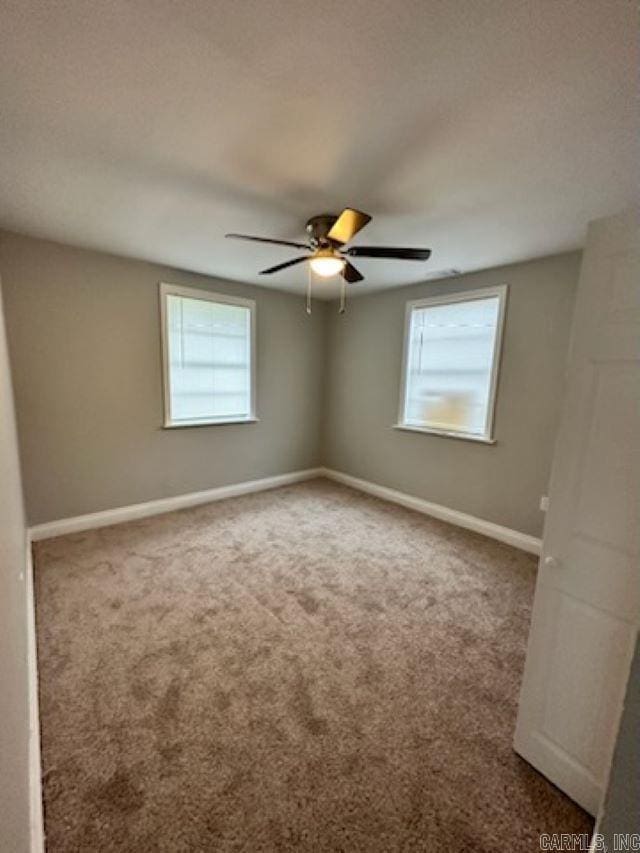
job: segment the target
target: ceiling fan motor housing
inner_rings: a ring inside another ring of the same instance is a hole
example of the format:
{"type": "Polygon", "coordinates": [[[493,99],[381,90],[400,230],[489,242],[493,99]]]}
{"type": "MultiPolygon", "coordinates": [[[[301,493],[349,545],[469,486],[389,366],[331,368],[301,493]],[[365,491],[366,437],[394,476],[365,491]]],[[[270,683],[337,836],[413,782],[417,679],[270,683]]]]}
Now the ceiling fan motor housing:
{"type": "Polygon", "coordinates": [[[327,235],[337,220],[337,215],[331,214],[322,214],[309,219],[306,225],[306,231],[309,237],[310,242],[313,247],[327,247],[340,244],[329,239],[327,235]]]}

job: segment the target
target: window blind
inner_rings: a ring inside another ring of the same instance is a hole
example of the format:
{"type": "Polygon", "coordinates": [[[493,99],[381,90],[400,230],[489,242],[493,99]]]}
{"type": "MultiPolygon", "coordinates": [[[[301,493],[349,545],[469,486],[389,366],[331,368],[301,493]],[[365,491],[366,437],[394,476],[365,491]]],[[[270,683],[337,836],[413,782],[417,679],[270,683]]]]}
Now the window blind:
{"type": "Polygon", "coordinates": [[[168,294],[166,298],[170,408],[171,421],[175,423],[250,418],[251,414],[251,308],[238,305],[168,294]]]}
{"type": "Polygon", "coordinates": [[[409,336],[406,361],[404,416],[404,424],[478,436],[487,436],[490,430],[492,383],[500,309],[500,295],[454,302],[415,306],[411,312],[408,332],[409,336]]]}

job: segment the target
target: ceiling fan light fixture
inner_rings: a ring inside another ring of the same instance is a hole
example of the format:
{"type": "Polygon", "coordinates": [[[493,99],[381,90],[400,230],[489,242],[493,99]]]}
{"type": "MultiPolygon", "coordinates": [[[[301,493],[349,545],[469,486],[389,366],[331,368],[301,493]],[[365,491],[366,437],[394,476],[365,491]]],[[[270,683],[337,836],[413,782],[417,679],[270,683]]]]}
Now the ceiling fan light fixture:
{"type": "Polygon", "coordinates": [[[319,250],[310,260],[310,264],[313,271],[321,277],[326,278],[339,274],[342,270],[346,261],[328,249],[327,251],[319,250]]]}

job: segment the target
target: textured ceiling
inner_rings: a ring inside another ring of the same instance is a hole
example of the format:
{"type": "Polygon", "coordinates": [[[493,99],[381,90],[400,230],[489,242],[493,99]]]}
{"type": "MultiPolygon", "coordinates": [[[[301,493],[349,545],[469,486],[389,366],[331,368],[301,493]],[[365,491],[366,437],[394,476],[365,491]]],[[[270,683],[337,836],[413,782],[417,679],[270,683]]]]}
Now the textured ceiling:
{"type": "Polygon", "coordinates": [[[472,270],[579,247],[589,219],[619,210],[635,201],[637,32],[635,4],[626,0],[356,0],[345,2],[166,0],[63,1],[3,0],[0,33],[0,224],[11,229],[235,279],[303,291],[305,267],[260,279],[257,270],[294,256],[287,248],[255,246],[224,240],[226,230],[300,239],[308,216],[352,205],[375,217],[357,242],[432,247],[429,263],[358,260],[366,281],[353,287],[363,291],[418,281],[444,268],[472,270]]]}

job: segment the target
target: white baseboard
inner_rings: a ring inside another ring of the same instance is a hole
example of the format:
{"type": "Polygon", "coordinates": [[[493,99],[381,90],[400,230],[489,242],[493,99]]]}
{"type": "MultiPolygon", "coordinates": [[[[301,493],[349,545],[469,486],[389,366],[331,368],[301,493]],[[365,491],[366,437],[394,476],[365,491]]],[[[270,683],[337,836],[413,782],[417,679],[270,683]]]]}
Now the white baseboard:
{"type": "Polygon", "coordinates": [[[31,541],[35,541],[116,524],[168,512],[251,493],[275,488],[322,476],[324,468],[313,468],[269,477],[146,502],[53,521],[33,526],[29,530],[31,541]]]}
{"type": "Polygon", "coordinates": [[[337,471],[325,468],[321,470],[323,476],[361,491],[403,506],[413,510],[476,532],[536,555],[541,553],[542,541],[535,537],[435,503],[337,471]]]}
{"type": "Polygon", "coordinates": [[[42,795],[42,780],[41,761],[37,655],[33,566],[31,546],[31,538],[27,532],[26,541],[25,579],[27,636],[28,700],[29,726],[28,764],[29,781],[30,849],[31,853],[45,853],[42,795]]]}
{"type": "Polygon", "coordinates": [[[325,477],[377,497],[487,536],[533,554],[540,554],[542,542],[538,538],[432,502],[331,469],[319,467],[274,476],[146,502],[54,521],[34,526],[29,529],[30,540],[34,541],[111,525],[173,511],[180,509],[292,484],[317,477],[325,477]]]}

